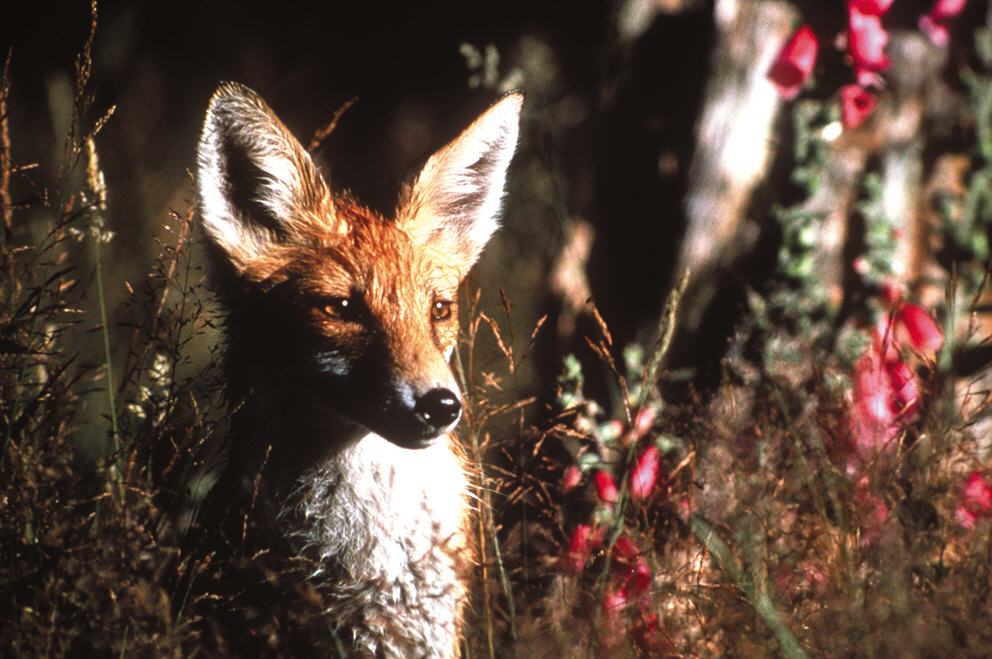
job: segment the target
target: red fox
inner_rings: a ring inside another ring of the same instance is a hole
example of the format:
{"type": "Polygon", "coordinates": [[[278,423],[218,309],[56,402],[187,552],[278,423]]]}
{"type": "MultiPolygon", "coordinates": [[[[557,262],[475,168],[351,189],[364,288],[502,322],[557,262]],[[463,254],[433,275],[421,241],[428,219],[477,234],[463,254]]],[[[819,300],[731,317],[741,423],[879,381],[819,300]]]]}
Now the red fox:
{"type": "Polygon", "coordinates": [[[400,193],[393,218],[382,217],[343,193],[335,193],[306,151],[259,96],[244,86],[227,82],[218,88],[209,104],[199,146],[197,185],[214,286],[225,315],[227,388],[234,411],[229,463],[212,496],[213,517],[233,500],[268,497],[276,524],[294,550],[317,557],[310,578],[321,581],[331,628],[350,653],[379,656],[457,656],[467,570],[473,561],[466,528],[469,512],[466,469],[452,431],[461,416],[461,397],[448,363],[458,337],[456,289],[496,228],[507,169],[516,146],[522,94],[506,94],[452,141],[435,153],[400,193]]]}

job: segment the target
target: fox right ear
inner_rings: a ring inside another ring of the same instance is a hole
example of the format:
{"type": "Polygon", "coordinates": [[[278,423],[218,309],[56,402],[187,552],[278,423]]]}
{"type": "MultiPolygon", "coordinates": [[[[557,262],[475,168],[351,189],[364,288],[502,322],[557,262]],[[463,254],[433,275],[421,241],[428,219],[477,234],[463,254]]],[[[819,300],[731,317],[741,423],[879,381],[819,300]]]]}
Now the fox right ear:
{"type": "Polygon", "coordinates": [[[498,224],[498,218],[507,170],[516,147],[523,96],[519,92],[507,94],[487,110],[457,137],[430,157],[415,180],[406,187],[401,197],[397,217],[400,224],[416,242],[438,244],[447,252],[457,257],[466,271],[476,259],[498,224]]]}
{"type": "Polygon", "coordinates": [[[247,87],[234,83],[223,83],[210,100],[199,144],[197,185],[204,228],[211,241],[223,250],[238,271],[243,272],[253,263],[271,253],[274,247],[301,233],[308,224],[332,222],[334,211],[331,193],[309,155],[261,98],[247,87]]]}

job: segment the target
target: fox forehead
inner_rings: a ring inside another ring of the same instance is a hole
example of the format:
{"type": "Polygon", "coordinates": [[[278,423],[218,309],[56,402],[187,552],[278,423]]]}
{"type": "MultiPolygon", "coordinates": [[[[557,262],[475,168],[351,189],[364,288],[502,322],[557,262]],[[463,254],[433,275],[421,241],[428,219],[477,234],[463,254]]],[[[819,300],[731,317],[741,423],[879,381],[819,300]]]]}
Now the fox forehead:
{"type": "Polygon", "coordinates": [[[291,278],[299,282],[304,293],[315,295],[344,296],[357,292],[367,297],[369,302],[380,300],[385,303],[396,304],[418,293],[450,300],[454,298],[464,266],[459,260],[430,244],[419,244],[397,223],[349,200],[336,202],[337,223],[317,225],[322,229],[285,255],[276,279],[291,278]],[[334,226],[346,226],[347,230],[337,231],[334,226]]]}

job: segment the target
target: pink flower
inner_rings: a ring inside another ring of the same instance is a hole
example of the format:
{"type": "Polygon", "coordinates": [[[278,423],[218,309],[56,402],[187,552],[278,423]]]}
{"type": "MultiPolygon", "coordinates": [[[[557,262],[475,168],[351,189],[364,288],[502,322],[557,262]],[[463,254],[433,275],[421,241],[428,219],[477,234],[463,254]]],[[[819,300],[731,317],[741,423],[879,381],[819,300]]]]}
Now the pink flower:
{"type": "Polygon", "coordinates": [[[857,7],[851,5],[848,12],[848,51],[852,59],[854,69],[859,84],[863,86],[869,86],[877,83],[878,78],[877,74],[888,69],[891,62],[884,52],[889,39],[888,34],[882,26],[879,15],[862,13],[857,7]]]}
{"type": "Polygon", "coordinates": [[[939,327],[930,315],[918,305],[896,302],[899,308],[891,318],[881,320],[876,324],[873,343],[854,367],[850,423],[851,437],[854,451],[861,460],[869,460],[888,448],[897,437],[902,427],[916,416],[921,398],[920,382],[912,367],[903,360],[899,348],[906,347],[933,357],[943,344],[943,336],[939,327]]]}
{"type": "Polygon", "coordinates": [[[889,424],[895,420],[897,410],[893,404],[894,390],[889,374],[878,352],[874,348],[870,348],[855,365],[853,388],[855,406],[863,417],[875,423],[884,424],[889,424]]]}
{"type": "Polygon", "coordinates": [[[983,475],[978,472],[973,472],[966,481],[963,497],[963,501],[967,506],[980,513],[987,513],[992,511],[992,484],[983,475]]]}
{"type": "Polygon", "coordinates": [[[883,297],[889,304],[894,305],[901,302],[905,294],[905,285],[892,279],[886,279],[881,285],[881,292],[883,297]]]}
{"type": "Polygon", "coordinates": [[[620,591],[629,599],[642,600],[638,603],[642,606],[649,606],[651,601],[642,599],[648,593],[653,582],[653,576],[647,561],[635,543],[626,535],[621,535],[614,544],[613,551],[614,562],[612,563],[614,583],[621,583],[620,591]]]}
{"type": "Polygon", "coordinates": [[[954,18],[963,11],[967,3],[967,0],[936,0],[929,14],[936,19],[943,20],[954,18]]]}
{"type": "Polygon", "coordinates": [[[967,529],[974,529],[979,520],[979,515],[973,512],[964,506],[960,504],[955,508],[955,518],[961,526],[967,529]]]}
{"type": "Polygon", "coordinates": [[[890,8],[894,0],[849,0],[848,4],[849,8],[854,8],[864,14],[880,16],[884,15],[890,8]]]}
{"type": "Polygon", "coordinates": [[[949,38],[949,25],[952,19],[962,12],[966,4],[966,0],[936,0],[930,12],[920,18],[918,24],[920,28],[934,45],[945,46],[949,38]]]}
{"type": "Polygon", "coordinates": [[[876,96],[857,84],[850,84],[842,87],[840,91],[842,122],[845,128],[852,129],[859,127],[872,113],[877,103],[876,96]]]}
{"type": "Polygon", "coordinates": [[[561,488],[563,493],[567,493],[577,487],[581,480],[581,472],[578,467],[574,465],[569,465],[563,472],[561,488]]]}
{"type": "Polygon", "coordinates": [[[650,444],[635,461],[630,478],[630,488],[631,498],[636,501],[643,500],[650,495],[656,483],[660,465],[660,455],[656,446],[650,444]]]}
{"type": "Polygon", "coordinates": [[[618,499],[618,493],[616,485],[613,478],[608,472],[600,470],[596,472],[594,477],[597,493],[601,501],[610,504],[615,503],[618,499]]]}
{"type": "Polygon", "coordinates": [[[769,71],[767,76],[776,87],[781,97],[788,100],[796,97],[803,85],[810,76],[814,68],[818,51],[818,39],[809,26],[803,24],[792,36],[779,53],[769,71]]]}
{"type": "Polygon", "coordinates": [[[894,0],[848,0],[848,8],[853,8],[865,15],[870,15],[881,16],[888,12],[894,0]]]}
{"type": "Polygon", "coordinates": [[[944,337],[940,328],[930,315],[920,306],[908,303],[900,306],[897,315],[897,321],[899,329],[904,331],[905,336],[901,336],[909,346],[918,352],[934,357],[943,345],[944,337]]]}
{"type": "Polygon", "coordinates": [[[897,415],[903,419],[907,419],[915,414],[919,399],[919,389],[916,375],[906,363],[899,360],[885,363],[885,365],[892,389],[893,398],[897,411],[897,415]]]}
{"type": "Polygon", "coordinates": [[[621,535],[617,540],[613,548],[614,555],[619,561],[630,562],[637,558],[640,554],[640,550],[632,540],[626,535],[621,535]]]}
{"type": "Polygon", "coordinates": [[[981,517],[989,516],[992,511],[992,484],[986,476],[976,471],[969,475],[962,493],[960,501],[955,511],[955,516],[962,527],[973,529],[981,517]]]}
{"type": "Polygon", "coordinates": [[[578,524],[574,530],[571,537],[566,559],[566,564],[573,572],[578,573],[583,570],[593,551],[600,544],[600,534],[587,524],[578,524]]]}
{"type": "Polygon", "coordinates": [[[627,601],[626,596],[621,589],[611,589],[606,590],[603,603],[604,610],[609,618],[613,619],[622,612],[626,605],[627,601]]]}
{"type": "Polygon", "coordinates": [[[635,441],[646,435],[653,427],[656,416],[656,412],[652,407],[646,406],[639,411],[635,418],[633,426],[633,438],[635,441]]]}
{"type": "Polygon", "coordinates": [[[656,613],[651,612],[641,614],[632,626],[630,632],[631,639],[645,656],[663,656],[663,640],[661,626],[656,613]]]}
{"type": "Polygon", "coordinates": [[[625,593],[631,597],[638,598],[648,592],[653,582],[653,575],[647,562],[642,556],[636,560],[624,586],[625,593]]]}
{"type": "Polygon", "coordinates": [[[873,347],[882,357],[883,361],[888,362],[901,360],[901,356],[895,336],[897,329],[895,325],[894,319],[887,316],[880,317],[874,328],[874,340],[873,347]]]}
{"type": "Polygon", "coordinates": [[[898,394],[905,386],[904,382],[897,392],[891,370],[875,346],[871,346],[855,366],[853,377],[853,397],[850,420],[852,442],[855,453],[862,461],[870,460],[890,447],[900,431],[899,415],[904,406],[898,394]]]}
{"type": "Polygon", "coordinates": [[[908,347],[917,353],[934,359],[943,345],[944,337],[940,327],[929,313],[918,305],[899,302],[897,297],[896,302],[897,306],[893,318],[881,318],[875,328],[875,346],[887,362],[900,359],[900,349],[908,347]]]}

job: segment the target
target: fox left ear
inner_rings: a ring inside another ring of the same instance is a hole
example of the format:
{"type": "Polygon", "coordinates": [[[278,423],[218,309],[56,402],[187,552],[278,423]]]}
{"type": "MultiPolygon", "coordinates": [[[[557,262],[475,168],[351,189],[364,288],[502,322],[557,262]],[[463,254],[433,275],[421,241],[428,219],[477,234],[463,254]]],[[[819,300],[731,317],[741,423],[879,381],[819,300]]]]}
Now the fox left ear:
{"type": "Polygon", "coordinates": [[[416,179],[403,190],[397,215],[398,223],[420,244],[435,243],[452,252],[469,267],[475,262],[485,244],[498,226],[500,206],[508,167],[516,147],[523,94],[515,92],[506,95],[487,110],[456,138],[429,158],[416,179]]]}

